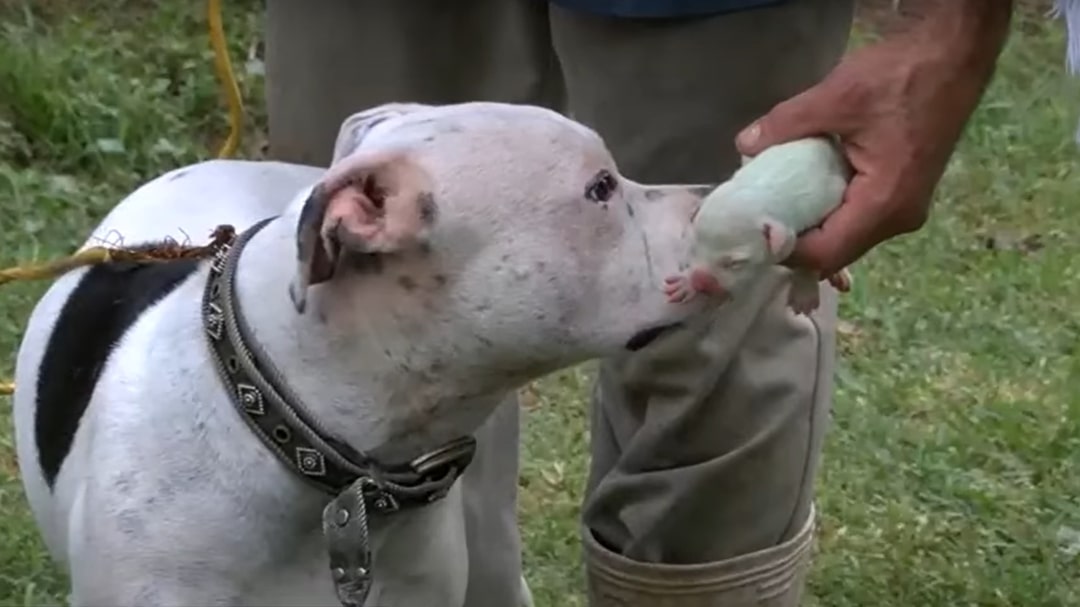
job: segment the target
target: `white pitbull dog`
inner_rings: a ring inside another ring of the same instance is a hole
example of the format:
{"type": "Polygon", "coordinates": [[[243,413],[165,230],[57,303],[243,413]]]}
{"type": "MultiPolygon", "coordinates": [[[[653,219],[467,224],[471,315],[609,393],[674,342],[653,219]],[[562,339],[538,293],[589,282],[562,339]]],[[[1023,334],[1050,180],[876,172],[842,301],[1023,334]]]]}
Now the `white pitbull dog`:
{"type": "Polygon", "coordinates": [[[122,236],[125,246],[188,238],[201,242],[220,224],[232,224],[240,236],[218,258],[151,264],[114,263],[71,272],[56,281],[33,310],[18,354],[14,408],[18,456],[26,494],[48,548],[71,575],[71,603],[80,606],[340,605],[335,581],[352,584],[370,563],[366,606],[463,606],[468,572],[460,483],[454,481],[469,460],[467,443],[510,390],[556,369],[643,346],[667,329],[702,318],[706,303],[673,305],[664,298],[661,281],[688,261],[688,224],[704,192],[688,186],[647,187],[623,178],[598,135],[574,121],[538,107],[487,103],[446,105],[389,104],[352,116],[343,126],[330,169],[269,162],[209,161],[175,170],[142,185],[110,212],[83,246],[122,236]],[[373,473],[363,498],[323,510],[359,471],[373,473]],[[368,548],[371,563],[355,555],[327,555],[334,536],[371,533],[344,546],[368,548]],[[402,466],[449,443],[449,456],[414,474],[423,465],[402,466]],[[277,426],[258,426],[274,414],[277,426]]]}

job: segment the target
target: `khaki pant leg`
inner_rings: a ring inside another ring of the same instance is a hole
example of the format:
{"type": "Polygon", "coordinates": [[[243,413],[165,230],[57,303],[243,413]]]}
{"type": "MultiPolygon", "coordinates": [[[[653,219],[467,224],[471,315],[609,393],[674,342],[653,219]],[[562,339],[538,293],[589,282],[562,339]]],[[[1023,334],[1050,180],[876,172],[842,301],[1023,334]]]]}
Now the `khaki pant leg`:
{"type": "Polygon", "coordinates": [[[530,0],[267,0],[266,90],[271,155],[274,159],[317,165],[328,164],[339,125],[350,114],[386,102],[406,102],[444,104],[478,100],[537,104],[560,109],[563,99],[561,80],[551,47],[546,2],[530,0]]]}
{"type": "MultiPolygon", "coordinates": [[[[476,100],[534,103],[558,109],[562,101],[561,82],[551,48],[546,3],[527,0],[267,0],[267,103],[269,115],[270,156],[279,160],[318,165],[329,163],[339,126],[348,115],[379,104],[396,101],[440,104],[476,100]]],[[[515,607],[522,603],[520,538],[516,520],[519,420],[518,399],[511,397],[477,434],[477,460],[463,476],[470,568],[467,607],[515,607]]]]}
{"type": "MultiPolygon", "coordinates": [[[[711,326],[670,337],[641,352],[602,362],[591,411],[592,461],[582,518],[591,602],[594,607],[798,605],[813,526],[813,486],[831,402],[836,303],[834,291],[823,286],[823,307],[810,318],[794,316],[785,306],[787,271],[777,268],[750,296],[719,311],[711,326]]],[[[648,183],[718,182],[726,178],[739,162],[733,141],[736,132],[776,103],[815,83],[835,64],[846,46],[853,13],[852,0],[799,2],[699,19],[628,21],[552,9],[552,36],[563,68],[570,113],[603,135],[623,173],[648,183]]]]}

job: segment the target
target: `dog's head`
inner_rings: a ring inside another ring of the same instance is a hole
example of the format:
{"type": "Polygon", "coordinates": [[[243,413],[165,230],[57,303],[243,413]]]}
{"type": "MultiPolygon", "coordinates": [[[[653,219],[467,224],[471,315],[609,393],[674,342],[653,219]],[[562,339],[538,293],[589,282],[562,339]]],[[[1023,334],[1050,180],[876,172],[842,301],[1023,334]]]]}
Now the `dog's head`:
{"type": "Polygon", "coordinates": [[[298,271],[291,291],[298,313],[306,313],[310,299],[330,323],[358,317],[394,319],[396,333],[424,351],[425,359],[441,359],[444,367],[455,361],[479,370],[496,369],[517,380],[588,359],[644,346],[664,328],[675,326],[702,311],[702,304],[672,305],[662,292],[663,279],[688,261],[690,220],[706,191],[699,187],[641,185],[622,176],[600,137],[579,123],[548,110],[531,106],[476,102],[444,106],[388,104],[351,116],[341,127],[332,164],[304,202],[295,206],[298,271]]]}

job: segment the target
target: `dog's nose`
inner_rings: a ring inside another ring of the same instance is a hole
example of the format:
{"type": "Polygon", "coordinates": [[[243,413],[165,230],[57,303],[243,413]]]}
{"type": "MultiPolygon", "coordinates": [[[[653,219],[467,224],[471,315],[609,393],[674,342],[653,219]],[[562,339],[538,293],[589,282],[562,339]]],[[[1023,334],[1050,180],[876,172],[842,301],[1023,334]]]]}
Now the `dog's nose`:
{"type": "Polygon", "coordinates": [[[695,197],[695,200],[692,204],[692,210],[690,214],[690,220],[692,223],[695,219],[703,204],[704,197],[695,197]]]}
{"type": "Polygon", "coordinates": [[[697,185],[688,186],[687,189],[691,194],[701,199],[703,199],[716,188],[720,184],[695,184],[697,185]]]}
{"type": "Polygon", "coordinates": [[[717,186],[707,184],[689,186],[684,189],[685,197],[687,200],[686,204],[689,209],[689,219],[693,221],[701,207],[705,198],[717,186]]]}

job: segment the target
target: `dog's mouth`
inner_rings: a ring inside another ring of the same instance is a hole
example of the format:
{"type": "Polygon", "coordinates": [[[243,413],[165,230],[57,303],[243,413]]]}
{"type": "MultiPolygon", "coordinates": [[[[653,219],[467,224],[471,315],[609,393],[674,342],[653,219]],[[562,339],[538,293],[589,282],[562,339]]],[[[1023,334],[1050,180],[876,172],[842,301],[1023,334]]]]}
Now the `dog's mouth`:
{"type": "Polygon", "coordinates": [[[630,351],[638,351],[652,343],[661,336],[678,329],[682,327],[682,323],[677,322],[645,329],[637,333],[626,342],[625,348],[630,351]]]}

